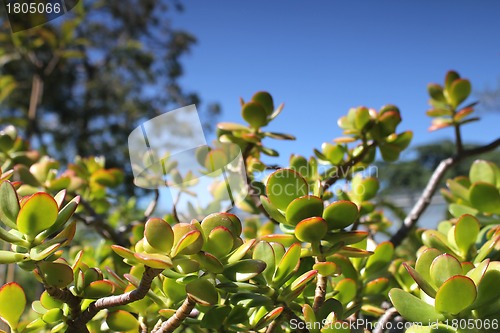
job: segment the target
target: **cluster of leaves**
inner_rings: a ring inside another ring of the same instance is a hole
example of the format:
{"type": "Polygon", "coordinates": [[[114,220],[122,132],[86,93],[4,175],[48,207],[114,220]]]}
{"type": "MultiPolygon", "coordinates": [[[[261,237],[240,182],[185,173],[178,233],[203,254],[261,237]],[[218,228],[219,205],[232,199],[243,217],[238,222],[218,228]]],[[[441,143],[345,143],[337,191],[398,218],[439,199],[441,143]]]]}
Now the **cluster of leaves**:
{"type": "MultiPolygon", "coordinates": [[[[270,166],[262,161],[261,154],[276,156],[277,152],[262,143],[267,138],[294,140],[292,135],[263,130],[283,110],[283,104],[275,109],[271,94],[259,91],[247,102],[241,101],[242,117],[249,124],[222,123],[218,125],[218,142],[212,148],[196,152],[201,168],[213,171],[228,163],[225,143],[239,146],[247,172],[249,195],[238,206],[240,217],[228,212],[213,213],[190,221],[183,220],[175,211],[162,217],[152,217],[150,212],[137,221],[123,215],[122,230],[117,230],[105,220],[115,218],[122,211],[109,212],[116,203],[122,202],[113,189],[123,182],[123,173],[116,169],[106,169],[101,158],[79,158],[63,170],[57,161],[32,150],[18,135],[14,127],[7,127],[0,134],[0,160],[2,167],[0,190],[0,237],[9,246],[0,252],[0,264],[14,264],[32,273],[46,290],[31,304],[32,311],[23,318],[27,302],[23,288],[13,281],[0,288],[0,316],[14,332],[172,332],[182,325],[188,332],[303,332],[340,333],[351,332],[349,323],[361,318],[373,324],[385,314],[388,300],[406,320],[437,324],[443,332],[475,332],[456,329],[448,320],[459,319],[498,320],[498,292],[492,292],[500,270],[500,231],[498,227],[500,170],[493,162],[477,161],[468,176],[449,180],[443,194],[450,203],[451,219],[440,224],[437,230],[416,230],[422,242],[415,264],[396,257],[393,242],[375,242],[374,235],[390,224],[374,200],[380,187],[379,180],[363,171],[374,161],[377,149],[385,161],[395,161],[411,141],[411,131],[396,133],[401,116],[397,107],[389,105],[378,111],[363,107],[351,109],[339,122],[345,136],[325,144],[309,158],[292,154],[289,167],[270,166]],[[75,243],[77,220],[97,228],[105,240],[99,244],[75,243]],[[333,189],[336,182],[342,183],[341,188],[333,189]]],[[[457,78],[443,92],[453,109],[466,98],[457,96],[465,80],[457,78]]],[[[173,156],[164,161],[170,175],[180,183],[194,179],[192,173],[180,174],[173,156]]],[[[435,327],[415,325],[406,332],[431,333],[435,327]]],[[[180,192],[191,193],[187,184],[180,192]]],[[[193,207],[199,215],[207,210],[193,207]]],[[[215,195],[220,184],[211,189],[215,195]]],[[[456,122],[458,132],[462,123],[456,122]]],[[[433,87],[432,98],[437,96],[433,87]]]]}

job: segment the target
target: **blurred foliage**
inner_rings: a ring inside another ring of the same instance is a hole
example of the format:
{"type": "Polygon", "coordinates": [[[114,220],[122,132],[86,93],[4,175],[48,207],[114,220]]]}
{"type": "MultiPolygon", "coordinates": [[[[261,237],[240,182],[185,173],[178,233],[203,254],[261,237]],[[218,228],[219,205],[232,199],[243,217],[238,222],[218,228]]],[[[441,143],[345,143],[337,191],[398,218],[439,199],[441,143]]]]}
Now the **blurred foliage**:
{"type": "MultiPolygon", "coordinates": [[[[183,9],[179,1],[157,0],[138,1],[130,0],[117,2],[100,0],[80,1],[75,8],[60,18],[42,26],[12,34],[2,5],[0,9],[0,81],[1,124],[15,124],[22,131],[34,146],[60,160],[71,160],[75,155],[85,156],[105,154],[108,166],[127,167],[126,144],[128,135],[139,124],[175,107],[202,103],[198,95],[180,88],[179,79],[184,72],[181,61],[182,57],[189,53],[196,40],[195,36],[183,30],[172,27],[171,17],[183,9]]],[[[211,105],[207,108],[206,127],[219,112],[218,105],[211,105]]]]}

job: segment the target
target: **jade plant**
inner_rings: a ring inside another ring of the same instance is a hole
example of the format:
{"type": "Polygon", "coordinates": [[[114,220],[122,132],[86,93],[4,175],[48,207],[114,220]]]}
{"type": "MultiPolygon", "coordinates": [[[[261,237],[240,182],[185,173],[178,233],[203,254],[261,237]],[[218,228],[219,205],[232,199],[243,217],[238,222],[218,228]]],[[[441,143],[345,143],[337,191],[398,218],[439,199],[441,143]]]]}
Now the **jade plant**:
{"type": "MultiPolygon", "coordinates": [[[[412,139],[412,131],[400,131],[401,113],[395,105],[386,105],[377,110],[365,107],[352,108],[337,121],[343,135],[314,149],[310,157],[292,154],[286,167],[267,163],[263,156],[279,156],[269,140],[295,140],[294,136],[268,129],[283,110],[283,104],[276,106],[271,95],[262,91],[241,102],[241,114],[245,124],[224,122],[217,125],[217,140],[210,148],[196,151],[197,173],[209,174],[227,162],[227,158],[239,148],[246,173],[248,195],[227,211],[205,213],[223,207],[218,203],[226,184],[214,182],[209,190],[214,200],[188,207],[195,219],[188,220],[173,207],[168,213],[159,213],[159,191],[153,190],[153,201],[143,210],[136,197],[127,197],[121,188],[126,180],[126,171],[107,167],[103,157],[78,157],[68,166],[32,148],[14,126],[5,127],[0,133],[0,238],[3,242],[0,261],[16,278],[5,282],[0,291],[0,317],[14,333],[38,332],[144,332],[309,332],[313,333],[384,332],[398,312],[407,322],[408,332],[480,332],[496,328],[500,306],[495,288],[500,272],[500,210],[500,170],[494,163],[478,160],[471,166],[470,175],[448,180],[442,194],[449,203],[450,218],[429,230],[417,229],[416,225],[447,170],[462,159],[494,149],[500,145],[499,139],[482,147],[466,150],[462,146],[461,127],[477,118],[471,117],[474,105],[460,106],[470,94],[470,82],[449,71],[444,87],[430,84],[432,130],[454,127],[458,152],[440,164],[422,196],[398,230],[389,239],[391,221],[376,200],[381,183],[369,170],[378,155],[387,162],[396,161],[412,139]],[[411,239],[418,239],[420,248],[414,263],[398,256],[398,245],[411,239]]],[[[181,172],[173,155],[163,161],[164,170],[180,187],[179,198],[198,195],[192,187],[199,184],[193,172],[181,172]]]]}

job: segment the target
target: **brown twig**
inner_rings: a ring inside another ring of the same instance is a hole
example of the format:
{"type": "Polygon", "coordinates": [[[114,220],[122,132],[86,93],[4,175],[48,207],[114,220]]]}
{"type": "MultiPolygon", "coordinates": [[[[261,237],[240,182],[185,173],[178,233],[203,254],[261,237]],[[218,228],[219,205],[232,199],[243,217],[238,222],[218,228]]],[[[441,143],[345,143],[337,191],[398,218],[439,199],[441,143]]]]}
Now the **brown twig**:
{"type": "Polygon", "coordinates": [[[281,320],[282,316],[280,316],[277,318],[267,327],[266,332],[267,333],[274,333],[278,326],[280,326],[281,322],[281,320]]]}
{"type": "Polygon", "coordinates": [[[294,321],[296,327],[294,332],[301,333],[310,333],[306,326],[306,323],[295,314],[288,306],[284,306],[283,310],[283,314],[287,321],[290,322],[294,321]]]}
{"type": "MultiPolygon", "coordinates": [[[[317,276],[316,286],[315,290],[315,294],[313,303],[313,307],[314,312],[317,312],[318,310],[323,304],[325,300],[326,290],[327,286],[328,278],[327,276],[324,276],[318,273],[317,276]]],[[[318,248],[320,255],[319,255],[315,257],[315,261],[316,263],[323,262],[326,260],[322,254],[321,244],[320,246],[319,244],[318,248]]]]}
{"type": "Polygon", "coordinates": [[[47,285],[43,285],[45,289],[50,296],[67,304],[70,309],[70,313],[72,318],[76,318],[80,315],[81,311],[81,298],[72,294],[70,290],[66,289],[67,288],[62,289],[47,285]]]}
{"type": "Polygon", "coordinates": [[[422,194],[408,215],[407,215],[398,231],[391,237],[390,241],[396,246],[400,245],[425,211],[429,204],[447,170],[465,158],[484,153],[495,149],[500,146],[500,138],[486,145],[472,149],[464,150],[461,153],[443,160],[440,163],[433,173],[422,194]]]}
{"type": "Polygon", "coordinates": [[[177,328],[181,325],[185,318],[189,316],[191,312],[194,308],[196,304],[194,300],[189,296],[187,296],[183,303],[177,310],[172,317],[171,317],[165,322],[157,329],[152,331],[152,333],[171,333],[177,328]]]}
{"type": "Polygon", "coordinates": [[[385,329],[385,328],[390,321],[398,314],[398,312],[393,306],[386,311],[384,315],[381,316],[377,324],[375,329],[371,332],[374,333],[384,333],[385,329]]]}
{"type": "Polygon", "coordinates": [[[80,199],[80,203],[85,209],[89,215],[77,214],[79,213],[74,214],[74,217],[85,223],[86,225],[91,226],[102,236],[106,239],[112,240],[115,244],[126,247],[130,245],[128,240],[122,234],[117,232],[114,228],[107,223],[102,216],[96,212],[90,204],[90,203],[83,199],[80,199]]]}
{"type": "MultiPolygon", "coordinates": [[[[121,295],[104,297],[97,300],[89,305],[88,308],[69,325],[71,329],[81,330],[100,310],[118,306],[125,305],[144,298],[150,289],[152,282],[156,276],[157,276],[164,270],[146,267],[141,279],[140,283],[137,289],[121,295]]],[[[85,331],[77,331],[81,333],[85,331]]],[[[73,332],[72,330],[68,332],[73,332]]]]}
{"type": "Polygon", "coordinates": [[[158,189],[156,189],[154,190],[155,196],[153,200],[152,200],[144,212],[144,216],[142,220],[143,224],[144,223],[149,219],[156,209],[159,199],[160,193],[158,189]]]}
{"type": "Polygon", "coordinates": [[[335,173],[330,176],[328,171],[324,176],[329,177],[323,182],[324,190],[325,191],[344,175],[348,173],[351,168],[364,159],[369,150],[375,146],[375,142],[370,143],[372,144],[365,145],[363,149],[359,155],[350,159],[344,163],[335,167],[335,173]]]}
{"type": "Polygon", "coordinates": [[[37,111],[43,92],[43,83],[42,79],[39,74],[34,73],[32,80],[32,86],[29,105],[28,114],[28,123],[26,131],[26,136],[28,141],[30,141],[32,137],[37,131],[37,120],[36,122],[37,115],[37,111]]]}

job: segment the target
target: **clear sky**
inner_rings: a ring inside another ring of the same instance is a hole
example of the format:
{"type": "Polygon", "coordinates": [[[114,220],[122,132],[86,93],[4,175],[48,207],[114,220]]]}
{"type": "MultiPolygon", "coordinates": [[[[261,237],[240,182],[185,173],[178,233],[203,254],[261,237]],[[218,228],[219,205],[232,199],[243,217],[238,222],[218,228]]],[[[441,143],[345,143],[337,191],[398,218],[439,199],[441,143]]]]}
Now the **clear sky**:
{"type": "MultiPolygon", "coordinates": [[[[324,142],[342,135],[335,121],[351,107],[362,105],[379,109],[383,104],[392,103],[398,105],[404,115],[400,130],[414,130],[414,145],[452,137],[452,130],[446,129],[431,134],[427,130],[431,120],[424,113],[428,109],[426,85],[430,82],[441,83],[447,70],[455,69],[464,77],[471,79],[475,91],[496,87],[500,76],[500,0],[466,1],[461,0],[419,1],[385,0],[373,1],[350,1],[258,0],[246,1],[224,0],[212,1],[186,0],[184,13],[174,15],[173,24],[193,33],[199,40],[191,55],[184,59],[186,74],[181,81],[186,88],[198,91],[206,102],[220,102],[224,110],[220,121],[242,122],[238,98],[249,99],[257,90],[266,90],[272,93],[276,103],[286,102],[284,112],[268,129],[296,134],[297,142],[268,142],[269,146],[280,150],[283,156],[279,161],[285,164],[291,152],[296,152],[308,156],[324,142]]],[[[465,127],[464,138],[466,142],[489,142],[499,136],[500,113],[481,113],[482,121],[465,127]]]]}

